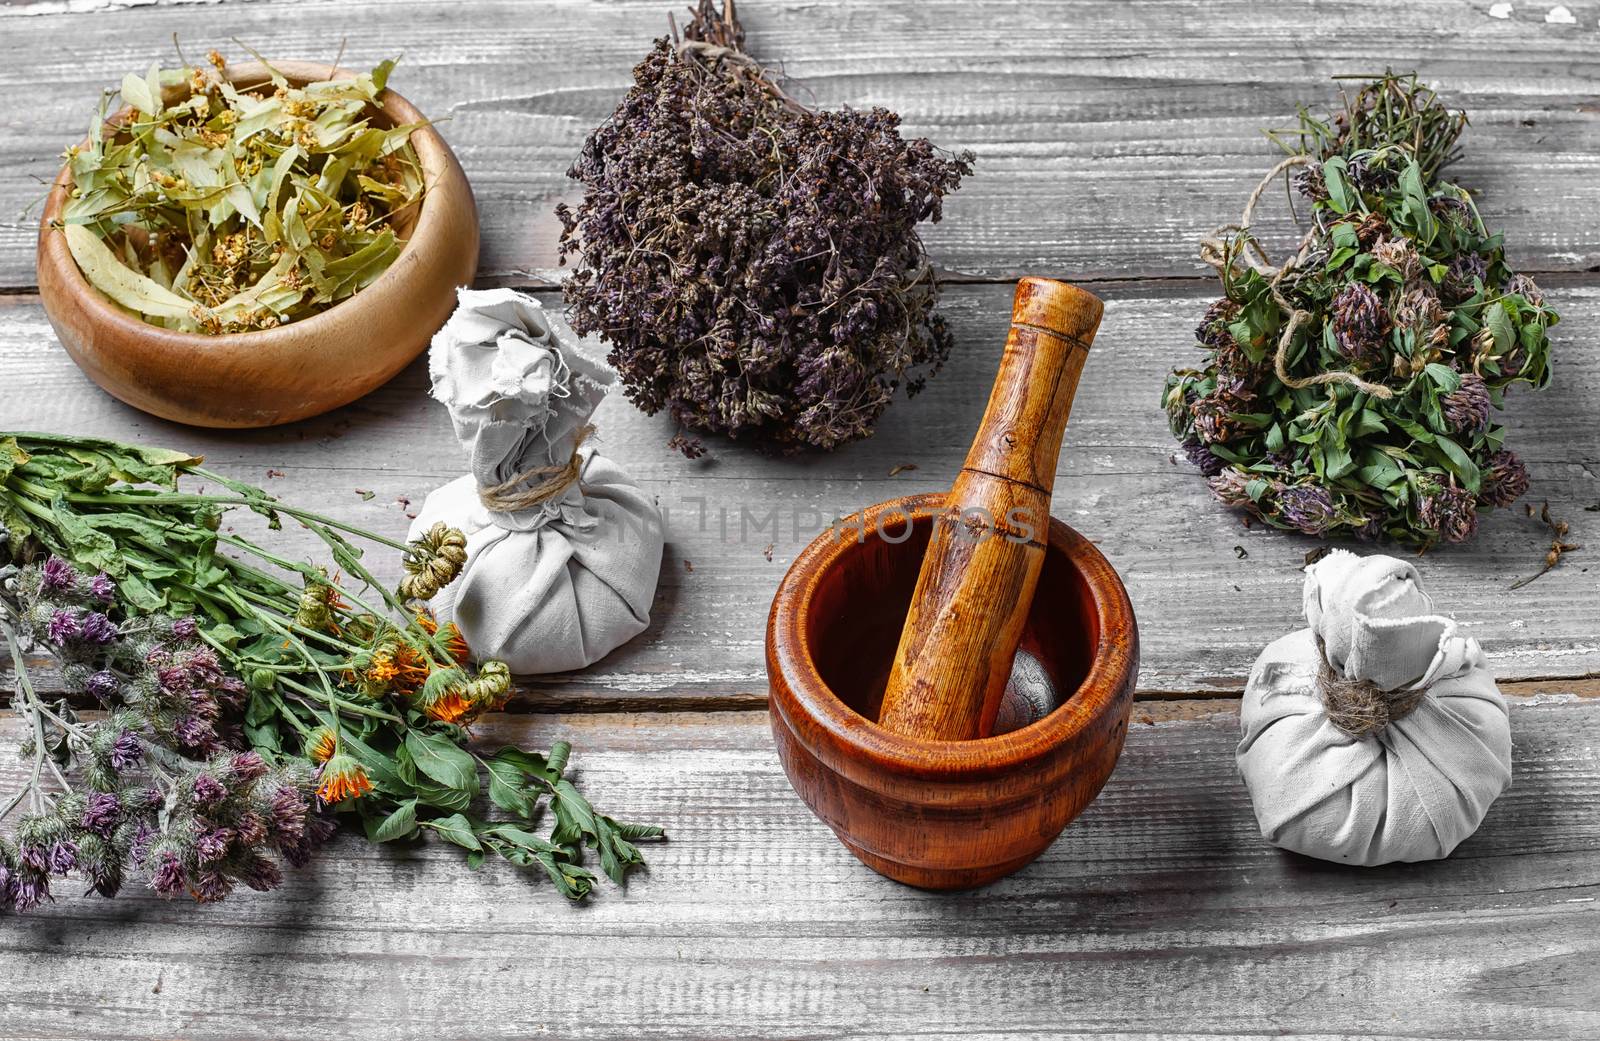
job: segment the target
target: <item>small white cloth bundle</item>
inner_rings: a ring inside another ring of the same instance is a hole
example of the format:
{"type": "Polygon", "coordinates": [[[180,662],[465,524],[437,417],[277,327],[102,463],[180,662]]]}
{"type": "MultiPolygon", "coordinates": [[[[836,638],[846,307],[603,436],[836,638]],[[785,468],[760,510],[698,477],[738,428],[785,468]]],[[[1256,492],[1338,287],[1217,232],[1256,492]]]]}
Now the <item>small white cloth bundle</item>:
{"type": "Polygon", "coordinates": [[[449,409],[457,438],[469,454],[471,472],[430,493],[411,528],[412,539],[442,521],[467,535],[468,559],[460,576],[429,603],[441,622],[455,622],[477,660],[503,660],[514,673],[536,674],[575,669],[591,664],[647,628],[663,551],[663,525],[656,503],[617,465],[587,444],[588,421],[615,376],[605,365],[579,351],[579,339],[565,322],[529,297],[511,290],[460,290],[456,312],[430,342],[431,395],[449,409]]]}
{"type": "Polygon", "coordinates": [[[1308,627],[1275,641],[1262,652],[1249,679],[1241,710],[1242,739],[1235,754],[1264,838],[1277,846],[1330,861],[1364,866],[1445,858],[1478,827],[1491,804],[1511,782],[1511,744],[1508,712],[1476,640],[1459,635],[1455,621],[1436,613],[1413,565],[1388,556],[1362,557],[1337,549],[1307,570],[1303,598],[1308,627]]]}

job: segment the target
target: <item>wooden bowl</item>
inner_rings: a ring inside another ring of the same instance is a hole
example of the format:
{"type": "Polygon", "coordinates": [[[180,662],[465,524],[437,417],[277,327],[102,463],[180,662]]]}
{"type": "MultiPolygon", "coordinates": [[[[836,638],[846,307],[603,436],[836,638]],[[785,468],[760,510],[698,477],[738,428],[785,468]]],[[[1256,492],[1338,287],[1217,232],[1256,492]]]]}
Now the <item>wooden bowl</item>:
{"type": "Polygon", "coordinates": [[[1093,545],[1062,522],[1051,519],[1045,562],[1018,653],[1035,659],[1065,701],[1045,718],[1012,732],[970,741],[937,741],[903,737],[873,722],[936,513],[946,499],[938,492],[879,504],[864,511],[864,538],[845,526],[825,533],[801,552],[780,585],[769,616],[767,651],[773,733],[784,768],[797,793],[859,859],[884,875],[915,886],[936,889],[969,888],[1000,879],[1035,859],[1097,795],[1120,755],[1133,698],[1138,662],[1137,626],[1125,589],[1111,566],[1093,545]],[[920,515],[907,531],[906,514],[920,515]]]}
{"type": "MultiPolygon", "coordinates": [[[[410,136],[424,174],[424,192],[413,228],[396,260],[372,285],[321,313],[271,329],[212,336],[172,331],[143,322],[94,289],[82,275],[58,226],[72,180],[65,166],[52,185],[41,222],[37,264],[39,290],[48,318],[69,355],[102,388],[130,405],[170,420],[205,427],[253,428],[278,424],[316,415],[353,401],[391,379],[419,355],[454,308],[456,287],[470,284],[476,271],[479,236],[475,203],[468,182],[450,148],[433,128],[424,126],[410,136]]],[[[293,61],[274,65],[295,84],[353,75],[327,65],[293,61]]],[[[388,89],[381,96],[381,119],[391,126],[425,119],[400,95],[388,89]]],[[[228,67],[224,73],[239,87],[256,87],[268,81],[266,69],[255,63],[228,67]]],[[[126,108],[112,122],[130,115],[126,108]]]]}

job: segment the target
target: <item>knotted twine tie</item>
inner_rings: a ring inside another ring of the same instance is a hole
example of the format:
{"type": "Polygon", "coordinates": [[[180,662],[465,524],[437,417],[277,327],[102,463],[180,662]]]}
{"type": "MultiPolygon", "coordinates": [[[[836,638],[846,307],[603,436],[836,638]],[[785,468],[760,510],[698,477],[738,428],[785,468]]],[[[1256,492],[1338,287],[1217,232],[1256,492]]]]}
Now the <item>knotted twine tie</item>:
{"type": "Polygon", "coordinates": [[[1238,261],[1238,257],[1230,254],[1225,236],[1234,233],[1241,235],[1245,262],[1262,275],[1269,277],[1272,297],[1287,320],[1274,354],[1274,371],[1280,382],[1293,389],[1341,382],[1385,401],[1393,397],[1393,391],[1389,387],[1367,381],[1346,370],[1331,370],[1304,378],[1293,377],[1288,371],[1287,358],[1294,336],[1301,325],[1312,318],[1311,313],[1293,305],[1282,295],[1280,287],[1283,279],[1307,259],[1309,246],[1315,234],[1315,227],[1303,237],[1296,254],[1280,266],[1273,266],[1259,242],[1250,232],[1254,211],[1265,191],[1278,176],[1295,167],[1309,165],[1311,157],[1298,154],[1281,161],[1261,180],[1248,199],[1239,223],[1223,226],[1201,241],[1200,254],[1203,261],[1224,276],[1238,261]]]}
{"type": "Polygon", "coordinates": [[[491,512],[516,513],[559,498],[579,479],[582,463],[578,449],[595,431],[594,426],[585,424],[577,433],[571,458],[564,464],[554,464],[529,469],[502,483],[478,488],[480,503],[491,512]]]}
{"type": "Polygon", "coordinates": [[[1328,662],[1324,641],[1319,636],[1317,643],[1319,663],[1317,685],[1328,719],[1341,731],[1357,739],[1364,739],[1378,733],[1391,723],[1402,719],[1416,709],[1427,695],[1427,689],[1386,691],[1369,680],[1349,680],[1328,662]]]}

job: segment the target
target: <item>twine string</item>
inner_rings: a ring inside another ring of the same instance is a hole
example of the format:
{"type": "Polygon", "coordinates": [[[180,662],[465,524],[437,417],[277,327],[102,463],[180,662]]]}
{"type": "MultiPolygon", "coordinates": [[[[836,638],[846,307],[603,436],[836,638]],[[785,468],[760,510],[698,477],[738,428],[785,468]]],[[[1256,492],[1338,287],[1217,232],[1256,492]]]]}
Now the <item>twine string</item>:
{"type": "Polygon", "coordinates": [[[482,506],[492,512],[515,513],[538,506],[563,496],[571,486],[579,481],[582,464],[579,449],[595,431],[594,426],[587,424],[578,430],[571,456],[565,463],[535,467],[523,472],[504,482],[477,489],[482,506]]]}
{"type": "Polygon", "coordinates": [[[1308,155],[1295,155],[1282,160],[1266,174],[1251,193],[1238,223],[1221,226],[1200,242],[1201,260],[1225,277],[1242,258],[1252,269],[1269,278],[1270,292],[1286,321],[1275,350],[1273,362],[1274,372],[1281,383],[1293,389],[1330,384],[1345,384],[1384,401],[1393,398],[1393,390],[1385,385],[1370,382],[1346,370],[1332,370],[1301,378],[1288,372],[1288,356],[1296,331],[1313,317],[1310,312],[1292,305],[1283,295],[1281,287],[1284,279],[1306,260],[1316,229],[1310,229],[1302,239],[1295,253],[1280,265],[1274,266],[1259,241],[1251,233],[1254,212],[1265,192],[1277,178],[1294,168],[1309,165],[1312,161],[1308,155]],[[1230,241],[1238,242],[1238,251],[1230,250],[1230,241]]]}
{"type": "Polygon", "coordinates": [[[1375,735],[1390,724],[1404,718],[1417,708],[1428,694],[1427,689],[1385,691],[1370,680],[1350,680],[1333,668],[1327,658],[1324,642],[1318,637],[1317,644],[1319,661],[1317,683],[1327,717],[1341,731],[1359,740],[1375,735]]]}

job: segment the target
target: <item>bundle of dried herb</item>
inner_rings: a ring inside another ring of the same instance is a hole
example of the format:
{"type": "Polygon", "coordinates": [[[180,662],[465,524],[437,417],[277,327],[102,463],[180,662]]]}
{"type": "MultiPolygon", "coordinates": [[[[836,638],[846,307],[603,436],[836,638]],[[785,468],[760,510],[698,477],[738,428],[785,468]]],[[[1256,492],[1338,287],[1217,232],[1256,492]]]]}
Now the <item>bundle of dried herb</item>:
{"type": "Polygon", "coordinates": [[[1281,527],[1319,536],[1342,532],[1418,545],[1466,541],[1476,530],[1479,509],[1509,505],[1527,490],[1528,474],[1491,417],[1515,382],[1541,388],[1550,380],[1548,329],[1559,320],[1533,281],[1507,265],[1500,235],[1487,232],[1468,191],[1440,179],[1467,121],[1412,78],[1389,74],[1356,88],[1330,122],[1301,111],[1299,128],[1271,135],[1290,153],[1253,193],[1240,223],[1222,229],[1202,246],[1202,256],[1219,271],[1225,296],[1209,307],[1196,333],[1207,360],[1201,369],[1179,369],[1168,378],[1164,400],[1171,427],[1219,500],[1281,527]],[[1294,186],[1311,204],[1311,226],[1292,259],[1274,267],[1250,226],[1255,204],[1278,174],[1295,169],[1294,186]]]}
{"type": "MultiPolygon", "coordinates": [[[[720,14],[701,0],[681,41],[660,40],[634,71],[635,83],[611,117],[589,136],[569,175],[583,183],[586,194],[576,210],[560,206],[562,258],[578,253],[582,263],[565,284],[574,329],[603,336],[631,401],[650,414],[664,408],[684,426],[759,441],[783,449],[829,448],[866,436],[902,381],[914,393],[949,354],[951,337],[934,309],[937,283],[915,225],[940,219],[942,200],[971,170],[972,155],[942,156],[925,140],[903,141],[895,114],[886,110],[817,112],[798,103],[743,50],[743,32],[728,1],[720,14]]],[[[679,438],[674,443],[693,457],[699,442],[679,438]]]]}
{"type": "Polygon", "coordinates": [[[73,190],[63,220],[68,246],[88,281],[113,301],[153,324],[190,332],[217,333],[269,328],[322,311],[372,283],[400,253],[402,229],[422,195],[423,175],[408,139],[415,126],[375,126],[372,116],[393,65],[390,61],[351,79],[295,85],[269,66],[270,86],[241,92],[223,77],[224,58],[212,51],[209,66],[126,75],[119,94],[133,112],[125,122],[107,124],[108,94],[91,126],[87,145],[66,150],[73,190]]]}
{"type": "Polygon", "coordinates": [[[456,577],[465,559],[465,538],[441,525],[406,545],[279,502],[259,489],[210,472],[184,454],[85,438],[38,434],[0,434],[0,622],[16,672],[18,709],[28,726],[32,777],[0,814],[28,805],[12,844],[0,843],[0,903],[27,907],[47,892],[49,876],[76,870],[107,895],[135,873],[160,893],[186,889],[201,901],[221,898],[236,882],[267,889],[279,878],[273,853],[298,864],[339,815],[360,821],[370,841],[385,842],[431,834],[465,848],[472,867],[491,855],[542,869],[568,898],[585,897],[595,878],[581,863],[585,845],[597,851],[603,872],[618,882],[643,858],[633,842],[662,835],[658,828],[623,824],[595,811],[565,774],[569,748],[560,742],[545,755],[509,746],[488,755],[470,746],[467,726],[507,698],[510,672],[498,661],[468,667],[469,651],[453,627],[436,625],[423,603],[456,577]],[[319,538],[353,589],[324,567],[269,552],[221,522],[237,506],[256,512],[276,529],[287,515],[319,538]],[[69,693],[109,711],[103,722],[81,720],[71,699],[47,701],[30,682],[18,639],[32,637],[57,655],[69,693]],[[403,553],[406,576],[397,593],[370,576],[358,541],[403,553]],[[216,491],[179,490],[183,476],[198,478],[216,491]],[[532,831],[546,814],[554,819],[547,838],[532,831]]]}

